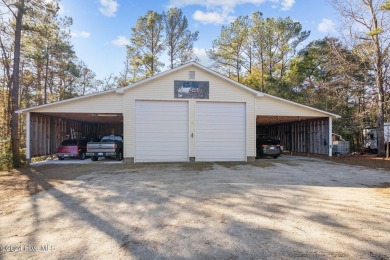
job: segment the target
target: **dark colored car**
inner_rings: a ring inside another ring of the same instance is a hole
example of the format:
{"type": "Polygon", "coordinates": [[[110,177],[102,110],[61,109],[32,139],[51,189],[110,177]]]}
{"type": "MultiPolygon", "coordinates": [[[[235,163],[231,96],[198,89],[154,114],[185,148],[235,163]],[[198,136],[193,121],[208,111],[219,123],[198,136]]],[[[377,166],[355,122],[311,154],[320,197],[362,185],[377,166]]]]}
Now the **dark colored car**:
{"type": "Polygon", "coordinates": [[[276,138],[268,137],[262,137],[257,139],[256,145],[257,153],[257,158],[265,156],[270,156],[274,158],[278,158],[281,155],[282,151],[280,144],[280,140],[276,138]]]}
{"type": "Polygon", "coordinates": [[[86,152],[87,140],[68,139],[63,141],[60,146],[57,150],[56,155],[57,156],[59,160],[63,160],[66,158],[78,158],[82,160],[86,159],[86,152]]]}
{"type": "Polygon", "coordinates": [[[114,157],[119,161],[123,159],[123,140],[122,136],[116,135],[112,135],[108,136],[103,136],[100,142],[88,142],[87,147],[87,155],[90,156],[92,161],[97,161],[99,157],[114,157]]]}

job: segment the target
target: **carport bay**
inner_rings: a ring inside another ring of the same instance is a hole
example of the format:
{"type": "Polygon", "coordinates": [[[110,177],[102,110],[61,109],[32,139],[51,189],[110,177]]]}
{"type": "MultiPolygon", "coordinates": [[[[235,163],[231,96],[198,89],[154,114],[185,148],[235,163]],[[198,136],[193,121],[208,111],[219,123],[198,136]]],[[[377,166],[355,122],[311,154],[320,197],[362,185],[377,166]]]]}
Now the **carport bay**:
{"type": "Polygon", "coordinates": [[[257,137],[265,136],[276,137],[280,137],[280,145],[283,146],[283,151],[287,151],[291,153],[321,154],[331,156],[332,146],[332,130],[331,126],[332,122],[330,118],[322,118],[294,116],[256,116],[256,131],[257,137]]]}
{"type": "Polygon", "coordinates": [[[119,113],[36,113],[32,112],[27,114],[26,121],[29,125],[30,131],[26,134],[30,135],[26,138],[30,139],[30,143],[25,146],[27,146],[31,157],[54,154],[62,141],[66,139],[81,139],[94,140],[105,135],[121,135],[123,132],[123,116],[119,113]]]}
{"type": "Polygon", "coordinates": [[[279,137],[284,150],[294,153],[318,154],[332,156],[332,132],[333,120],[341,117],[325,111],[324,111],[286,100],[266,94],[262,96],[256,98],[256,136],[275,136],[279,137]]]}
{"type": "Polygon", "coordinates": [[[62,141],[69,138],[80,139],[85,138],[88,140],[107,134],[116,134],[121,135],[123,132],[122,95],[115,95],[114,90],[111,90],[87,96],[78,97],[49,104],[42,105],[25,109],[17,112],[26,115],[26,141],[26,158],[29,163],[32,157],[44,155],[49,155],[54,154],[62,141]]]}

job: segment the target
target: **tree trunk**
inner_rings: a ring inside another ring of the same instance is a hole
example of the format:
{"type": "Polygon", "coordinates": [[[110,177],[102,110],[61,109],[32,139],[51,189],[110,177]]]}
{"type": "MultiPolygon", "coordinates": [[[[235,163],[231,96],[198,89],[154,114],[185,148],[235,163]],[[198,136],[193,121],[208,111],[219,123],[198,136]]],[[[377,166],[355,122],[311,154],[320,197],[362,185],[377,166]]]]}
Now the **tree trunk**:
{"type": "Polygon", "coordinates": [[[154,58],[155,60],[154,46],[155,42],[154,44],[154,28],[153,26],[152,31],[151,50],[152,59],[151,62],[151,75],[148,76],[153,76],[154,74],[154,58]]]}
{"type": "MultiPolygon", "coordinates": [[[[6,77],[6,82],[5,86],[3,86],[4,93],[6,93],[6,97],[4,100],[6,99],[6,106],[4,102],[4,105],[5,112],[4,115],[4,122],[10,122],[10,117],[11,117],[10,113],[11,109],[11,96],[12,82],[12,78],[10,64],[7,60],[10,59],[10,55],[7,54],[7,52],[0,35],[0,44],[2,52],[3,60],[4,74],[6,77]]],[[[6,136],[9,135],[8,128],[5,134],[6,136]]]]}
{"type": "MultiPolygon", "coordinates": [[[[171,38],[169,43],[170,55],[170,69],[173,69],[174,67],[174,48],[173,39],[171,38]]],[[[170,37],[172,37],[171,35],[170,37]]]]}
{"type": "Polygon", "coordinates": [[[42,75],[41,63],[38,59],[37,64],[37,79],[38,95],[38,105],[42,105],[43,104],[42,85],[42,79],[41,81],[42,75]]]}
{"type": "Polygon", "coordinates": [[[170,68],[173,69],[174,68],[174,64],[172,63],[174,62],[173,59],[174,61],[173,56],[172,50],[171,48],[170,62],[170,68]]]}
{"type": "MultiPolygon", "coordinates": [[[[378,137],[377,142],[378,152],[378,156],[385,156],[384,131],[384,90],[383,59],[383,55],[380,44],[379,33],[375,33],[372,37],[374,43],[376,72],[375,70],[375,79],[378,92],[378,108],[377,123],[378,131],[377,129],[378,137]]],[[[372,18],[372,21],[374,28],[373,28],[376,32],[380,28],[378,24],[377,16],[374,10],[372,1],[367,2],[368,6],[369,6],[372,18]]]]}
{"type": "Polygon", "coordinates": [[[12,91],[11,93],[12,97],[11,116],[12,114],[11,123],[11,144],[13,163],[13,167],[20,167],[21,160],[20,157],[20,149],[19,131],[18,114],[14,113],[19,109],[19,85],[20,81],[19,74],[20,61],[21,43],[21,39],[22,23],[24,11],[25,5],[24,7],[25,1],[23,0],[19,0],[17,7],[17,11],[15,28],[14,59],[13,69],[12,84],[12,91]]]}
{"type": "Polygon", "coordinates": [[[384,128],[384,97],[383,80],[383,76],[380,70],[378,69],[376,73],[376,82],[378,90],[378,110],[377,121],[377,125],[378,131],[377,129],[378,137],[378,155],[383,157],[384,155],[385,157],[385,149],[384,128]]]}
{"type": "Polygon", "coordinates": [[[240,64],[238,59],[239,59],[237,55],[236,66],[237,78],[237,82],[240,82],[240,64]]]}
{"type": "Polygon", "coordinates": [[[282,81],[284,76],[285,64],[284,57],[285,53],[283,51],[282,53],[281,67],[280,70],[280,78],[282,81]]]}
{"type": "Polygon", "coordinates": [[[266,91],[264,89],[265,85],[264,80],[264,75],[265,71],[264,73],[265,67],[263,53],[261,53],[261,92],[262,92],[266,91]]]}
{"type": "Polygon", "coordinates": [[[253,74],[252,73],[252,60],[253,56],[252,58],[253,53],[252,55],[252,50],[250,47],[249,65],[249,75],[253,74]]]}
{"type": "Polygon", "coordinates": [[[49,65],[49,52],[50,50],[48,46],[47,45],[46,51],[47,49],[46,55],[45,74],[44,91],[44,104],[47,104],[48,102],[48,97],[47,93],[48,83],[49,65]]]}

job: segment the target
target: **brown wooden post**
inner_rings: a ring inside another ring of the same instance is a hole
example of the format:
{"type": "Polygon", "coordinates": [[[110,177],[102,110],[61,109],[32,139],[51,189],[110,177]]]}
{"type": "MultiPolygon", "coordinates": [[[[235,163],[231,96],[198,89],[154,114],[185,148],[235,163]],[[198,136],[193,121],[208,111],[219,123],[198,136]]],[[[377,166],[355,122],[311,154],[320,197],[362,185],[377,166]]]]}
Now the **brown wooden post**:
{"type": "Polygon", "coordinates": [[[298,152],[297,142],[298,136],[298,127],[297,129],[298,123],[294,123],[293,127],[294,129],[294,142],[293,144],[294,148],[294,152],[298,152]]]}
{"type": "Polygon", "coordinates": [[[333,149],[332,132],[332,119],[330,116],[328,119],[328,129],[327,127],[328,131],[328,156],[331,157],[333,153],[333,149]]]}
{"type": "Polygon", "coordinates": [[[302,152],[300,153],[304,152],[303,148],[304,144],[304,139],[303,141],[304,137],[303,139],[304,133],[303,124],[301,120],[299,123],[299,139],[300,137],[299,144],[299,152],[302,152]]]}
{"type": "Polygon", "coordinates": [[[55,138],[54,129],[54,117],[52,116],[50,116],[49,123],[50,121],[49,130],[50,128],[49,134],[50,132],[49,136],[49,140],[50,144],[49,149],[49,153],[51,156],[51,158],[54,153],[55,148],[54,147],[55,138]]]}
{"type": "Polygon", "coordinates": [[[288,128],[289,130],[289,134],[288,132],[289,137],[289,141],[287,142],[289,142],[289,146],[290,154],[292,153],[292,123],[290,123],[288,128]]]}
{"type": "Polygon", "coordinates": [[[309,147],[310,143],[311,134],[310,133],[310,123],[311,122],[307,121],[305,123],[305,144],[306,148],[305,149],[307,154],[309,155],[310,151],[309,147]]]}
{"type": "Polygon", "coordinates": [[[46,137],[46,116],[42,116],[42,140],[41,138],[42,146],[42,154],[45,155],[46,155],[46,140],[47,142],[46,137]]]}
{"type": "Polygon", "coordinates": [[[41,120],[42,120],[40,115],[37,116],[38,129],[37,134],[37,138],[36,143],[38,148],[37,155],[40,156],[41,154],[42,148],[41,150],[42,144],[43,143],[38,140],[40,140],[42,135],[42,131],[41,120]]]}
{"type": "Polygon", "coordinates": [[[32,156],[37,156],[38,154],[37,137],[38,139],[38,118],[36,114],[34,112],[34,136],[32,140],[32,144],[33,150],[34,151],[32,156]]]}

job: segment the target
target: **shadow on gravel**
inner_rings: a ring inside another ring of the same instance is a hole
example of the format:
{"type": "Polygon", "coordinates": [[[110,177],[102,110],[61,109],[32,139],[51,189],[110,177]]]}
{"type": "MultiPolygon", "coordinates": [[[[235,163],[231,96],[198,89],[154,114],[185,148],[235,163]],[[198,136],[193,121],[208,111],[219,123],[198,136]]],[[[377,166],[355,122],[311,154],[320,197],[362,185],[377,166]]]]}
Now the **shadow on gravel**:
{"type": "MultiPolygon", "coordinates": [[[[372,222],[367,221],[365,211],[353,208],[348,202],[344,204],[322,197],[322,188],[343,187],[362,188],[362,185],[346,182],[324,181],[336,178],[337,174],[323,175],[311,173],[309,168],[314,166],[279,160],[258,160],[252,163],[189,163],[147,164],[83,165],[27,167],[13,173],[26,179],[24,188],[31,196],[33,225],[39,228],[44,226],[49,222],[40,215],[42,205],[37,202],[37,196],[31,195],[44,190],[62,205],[61,215],[70,214],[86,225],[110,238],[120,249],[121,256],[139,259],[168,258],[218,258],[313,258],[322,259],[351,257],[350,252],[359,252],[364,256],[373,257],[384,256],[380,249],[388,247],[388,239],[369,240],[356,234],[356,227],[363,227],[368,230],[374,230],[381,226],[383,233],[390,234],[389,217],[384,217],[379,210],[370,212],[378,217],[372,222]],[[331,232],[341,241],[348,239],[350,248],[345,252],[341,247],[330,250],[326,245],[329,238],[324,235],[320,240],[317,236],[311,239],[305,236],[317,232],[331,232]],[[67,194],[56,186],[62,182],[76,178],[82,184],[73,184],[75,189],[87,190],[90,197],[81,200],[75,197],[77,193],[67,194]],[[336,216],[346,210],[354,212],[354,228],[336,216]],[[306,171],[304,177],[296,172],[291,172],[291,166],[300,167],[306,171]],[[304,187],[318,186],[318,191],[308,190],[304,187]],[[91,204],[100,211],[91,211],[91,204]]],[[[34,234],[29,234],[28,243],[37,244],[34,234]]],[[[65,252],[59,257],[64,258],[75,256],[72,252],[65,252]]]]}

